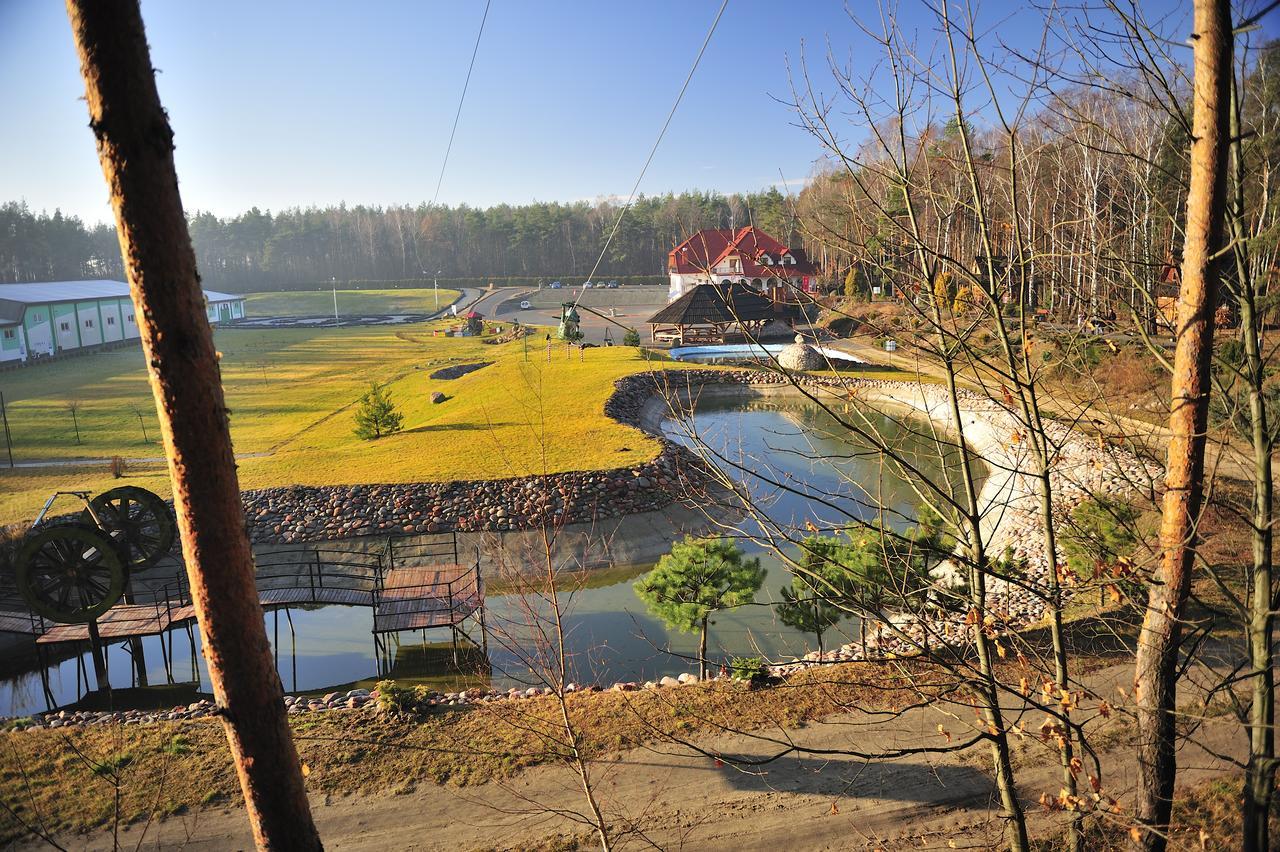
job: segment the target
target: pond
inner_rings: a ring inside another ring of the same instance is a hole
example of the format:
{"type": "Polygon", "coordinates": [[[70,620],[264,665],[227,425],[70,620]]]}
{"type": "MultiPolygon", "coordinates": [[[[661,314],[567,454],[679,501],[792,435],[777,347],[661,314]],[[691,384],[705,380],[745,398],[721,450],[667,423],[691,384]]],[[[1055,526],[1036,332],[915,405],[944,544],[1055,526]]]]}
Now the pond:
{"type": "MultiPolygon", "coordinates": [[[[881,464],[879,456],[815,405],[792,399],[704,400],[691,422],[705,444],[745,472],[737,474],[774,522],[823,527],[851,518],[872,518],[874,502],[886,507],[886,522],[900,529],[912,523],[917,499],[912,487],[881,464]]],[[[620,566],[563,580],[559,595],[574,680],[599,683],[648,679],[696,669],[697,636],[668,630],[637,598],[633,584],[653,566],[620,566]]],[[[279,673],[288,692],[325,690],[372,684],[378,678],[368,608],[326,606],[267,613],[267,632],[277,643],[279,673]]],[[[395,678],[437,683],[441,688],[490,683],[501,688],[528,684],[532,632],[527,613],[549,609],[495,587],[488,596],[489,653],[487,666],[478,653],[463,654],[462,673],[441,674],[441,664],[449,659],[448,644],[422,645],[419,634],[403,635],[393,649],[395,678]]],[[[710,632],[709,655],[717,661],[740,656],[778,657],[801,654],[815,647],[814,636],[797,632],[778,621],[772,606],[792,578],[780,560],[744,539],[742,547],[761,559],[767,576],[754,604],[716,615],[710,632]]],[[[46,709],[38,674],[33,671],[0,683],[0,715],[19,715],[46,709]]],[[[915,457],[926,472],[946,471],[933,444],[888,417],[875,417],[872,425],[915,457]]],[[[205,690],[209,681],[198,656],[198,639],[179,629],[172,636],[175,679],[192,680],[192,662],[205,690]]],[[[72,656],[50,667],[50,687],[58,705],[73,702],[84,689],[77,690],[78,667],[87,663],[72,656]]],[[[142,640],[151,684],[166,682],[160,637],[142,640]]],[[[123,646],[113,646],[109,651],[110,680],[116,687],[128,687],[131,661],[123,646]]],[[[850,618],[825,638],[827,648],[856,637],[859,625],[850,618]]],[[[175,690],[153,690],[155,706],[172,706],[175,690]]],[[[667,422],[668,436],[687,445],[691,439],[675,424],[667,422]]],[[[196,692],[194,685],[176,690],[179,701],[196,692]]],[[[737,526],[749,537],[758,529],[745,521],[737,526]]],[[[142,704],[148,697],[131,694],[122,700],[142,704]]]]}
{"type": "MultiPolygon", "coordinates": [[[[773,360],[790,343],[764,344],[753,343],[751,344],[730,344],[685,346],[669,349],[668,356],[677,361],[704,363],[764,362],[773,360]]],[[[811,344],[812,348],[820,355],[829,360],[834,367],[850,367],[867,362],[846,352],[826,346],[811,344]]]]}

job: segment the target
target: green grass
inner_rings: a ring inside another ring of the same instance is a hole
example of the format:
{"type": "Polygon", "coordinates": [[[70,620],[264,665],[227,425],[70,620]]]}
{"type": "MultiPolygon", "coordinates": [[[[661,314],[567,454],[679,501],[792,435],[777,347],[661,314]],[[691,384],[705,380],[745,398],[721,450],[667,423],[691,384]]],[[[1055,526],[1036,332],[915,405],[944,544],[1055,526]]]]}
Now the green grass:
{"type": "MultiPolygon", "coordinates": [[[[437,298],[432,288],[417,289],[337,290],[338,309],[340,314],[386,314],[431,313],[452,303],[460,295],[458,290],[440,288],[437,298]]],[[[270,292],[250,293],[245,296],[247,317],[324,315],[331,316],[334,310],[332,289],[320,289],[308,291],[270,292]]]]}
{"type": "MultiPolygon", "coordinates": [[[[531,342],[527,362],[521,342],[486,346],[479,339],[437,336],[452,321],[401,327],[260,330],[224,328],[216,332],[242,488],[503,477],[569,470],[614,468],[654,457],[657,442],[604,416],[602,408],[616,378],[648,367],[638,350],[624,347],[587,349],[582,359],[557,345],[548,364],[544,345],[531,342]],[[404,418],[404,432],[370,443],[352,435],[354,403],[371,381],[387,382],[404,418]],[[491,359],[492,365],[453,381],[429,379],[429,373],[442,365],[491,359]],[[438,389],[450,397],[444,404],[431,404],[429,395],[438,389]]],[[[0,524],[31,518],[51,491],[73,489],[104,490],[118,484],[138,485],[168,496],[167,474],[141,351],[128,348],[0,374],[18,461],[125,458],[129,465],[124,479],[113,480],[104,461],[57,467],[0,469],[0,524]],[[79,399],[80,444],[65,404],[79,399]],[[145,442],[135,408],[142,413],[149,442],[145,442]]]]}

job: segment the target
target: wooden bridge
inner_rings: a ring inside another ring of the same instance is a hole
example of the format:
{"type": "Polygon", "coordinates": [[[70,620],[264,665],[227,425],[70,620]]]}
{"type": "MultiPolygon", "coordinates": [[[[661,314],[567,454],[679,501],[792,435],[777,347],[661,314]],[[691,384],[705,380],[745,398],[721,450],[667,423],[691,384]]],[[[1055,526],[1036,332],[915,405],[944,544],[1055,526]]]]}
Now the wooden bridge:
{"type": "MultiPolygon", "coordinates": [[[[257,590],[264,610],[315,605],[363,606],[373,608],[373,632],[380,654],[384,649],[379,635],[447,627],[453,632],[455,644],[464,621],[476,615],[484,632],[484,585],[478,558],[467,565],[459,558],[456,535],[390,538],[381,552],[357,552],[304,547],[255,554],[257,590]]],[[[120,641],[164,634],[172,628],[190,625],[196,618],[184,570],[179,570],[166,582],[155,568],[133,579],[131,594],[95,621],[98,640],[120,641]]],[[[25,610],[0,610],[0,632],[31,634],[38,645],[92,641],[90,624],[57,624],[25,610]]]]}

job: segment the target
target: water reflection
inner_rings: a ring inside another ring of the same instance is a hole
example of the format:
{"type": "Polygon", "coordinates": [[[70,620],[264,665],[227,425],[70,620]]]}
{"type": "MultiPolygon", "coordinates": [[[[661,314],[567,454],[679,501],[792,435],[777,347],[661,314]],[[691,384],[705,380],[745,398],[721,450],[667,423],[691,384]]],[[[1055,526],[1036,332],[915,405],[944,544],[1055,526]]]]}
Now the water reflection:
{"type": "MultiPolygon", "coordinates": [[[[808,522],[820,527],[873,518],[883,505],[885,522],[900,529],[912,522],[918,498],[911,482],[883,463],[878,453],[815,406],[789,400],[766,399],[747,402],[707,401],[692,419],[701,440],[742,470],[737,473],[774,522],[800,527],[808,522]]],[[[696,668],[697,635],[671,632],[637,600],[632,583],[653,566],[642,565],[581,578],[562,577],[559,594],[572,679],[582,682],[642,680],[696,668]]],[[[539,644],[530,615],[546,616],[549,606],[498,591],[488,595],[489,661],[464,642],[458,668],[453,668],[453,646],[434,635],[404,634],[391,638],[391,672],[397,679],[435,684],[444,689],[489,683],[501,689],[531,683],[530,659],[539,644]]],[[[377,678],[370,609],[325,606],[267,613],[268,635],[273,637],[280,675],[287,691],[315,691],[371,685],[377,678]]],[[[743,548],[760,554],[767,578],[754,604],[715,615],[710,634],[709,653],[715,661],[737,656],[782,657],[812,650],[816,640],[779,622],[772,606],[792,577],[778,559],[745,539],[743,548]]],[[[877,416],[870,425],[914,458],[922,470],[933,475],[947,468],[931,441],[891,419],[877,416]]],[[[46,709],[39,677],[33,672],[0,682],[0,714],[17,715],[46,709]]],[[[178,630],[172,638],[174,680],[208,685],[196,637],[178,630]]],[[[83,659],[71,658],[49,667],[49,689],[56,704],[72,703],[84,690],[83,659]]],[[[150,683],[164,685],[167,679],[159,636],[142,641],[150,683]]],[[[112,685],[129,687],[131,659],[124,647],[112,646],[107,653],[112,685]]],[[[857,638],[857,621],[847,619],[827,634],[827,647],[857,638]]],[[[672,425],[669,437],[687,443],[691,440],[672,425]]],[[[752,535],[759,529],[744,522],[741,532],[752,535]]],[[[117,701],[137,699],[116,693],[117,701]]]]}

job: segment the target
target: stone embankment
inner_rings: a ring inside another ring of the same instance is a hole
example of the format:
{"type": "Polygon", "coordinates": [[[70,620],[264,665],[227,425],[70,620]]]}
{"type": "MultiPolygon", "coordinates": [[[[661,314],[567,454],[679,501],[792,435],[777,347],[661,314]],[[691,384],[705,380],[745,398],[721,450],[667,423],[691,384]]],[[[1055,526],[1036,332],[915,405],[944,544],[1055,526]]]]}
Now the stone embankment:
{"type": "MultiPolygon", "coordinates": [[[[978,500],[981,518],[979,526],[987,558],[1017,566],[1015,579],[1008,581],[990,575],[987,580],[988,632],[1004,633],[1022,628],[1044,617],[1052,570],[1057,570],[1064,597],[1071,596],[1073,580],[1060,547],[1061,533],[1075,507],[1088,498],[1131,499],[1155,494],[1161,467],[1096,437],[1086,435],[1060,422],[1045,421],[1052,512],[1059,535],[1057,552],[1051,555],[1045,542],[1039,465],[1025,424],[1011,399],[1007,405],[976,393],[962,392],[959,397],[959,427],[947,392],[940,386],[899,383],[881,383],[856,388],[858,396],[877,398],[914,410],[954,436],[960,437],[987,469],[978,500]]],[[[965,613],[934,609],[923,613],[905,613],[870,631],[865,649],[856,642],[821,655],[813,652],[798,662],[771,667],[772,674],[785,675],[802,665],[912,655],[929,646],[958,645],[971,641],[976,627],[966,621],[965,613]]],[[[945,562],[934,574],[940,583],[957,584],[965,572],[955,564],[945,562]]]]}
{"type": "MultiPolygon", "coordinates": [[[[703,463],[693,452],[658,435],[662,447],[656,459],[633,466],[596,471],[578,471],[506,479],[337,486],[294,486],[245,491],[242,496],[252,543],[289,544],[371,535],[412,534],[457,531],[511,531],[537,528],[548,523],[591,522],[664,508],[680,497],[681,487],[699,482],[703,463]]],[[[633,374],[617,381],[604,413],[624,424],[640,428],[644,404],[656,394],[710,383],[778,384],[778,375],[760,371],[688,370],[633,374]]]]}
{"type": "MultiPolygon", "coordinates": [[[[550,687],[511,688],[507,690],[476,688],[454,692],[426,691],[414,694],[411,702],[398,701],[398,708],[380,700],[379,687],[372,690],[362,689],[332,692],[322,695],[286,695],[283,700],[288,715],[353,710],[414,714],[423,714],[446,708],[459,708],[487,704],[499,701],[515,701],[553,695],[550,687]]],[[[210,698],[166,709],[109,711],[61,710],[13,719],[2,729],[14,732],[86,727],[109,724],[135,725],[203,719],[217,716],[217,706],[210,698]]],[[[685,672],[677,677],[663,677],[655,681],[614,683],[607,691],[629,692],[641,689],[664,689],[699,683],[699,677],[685,672]]],[[[606,691],[606,687],[570,683],[565,686],[565,693],[597,693],[606,691]]]]}

